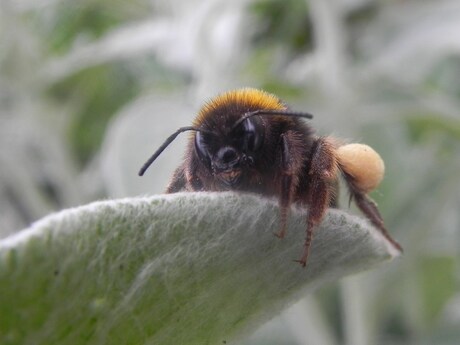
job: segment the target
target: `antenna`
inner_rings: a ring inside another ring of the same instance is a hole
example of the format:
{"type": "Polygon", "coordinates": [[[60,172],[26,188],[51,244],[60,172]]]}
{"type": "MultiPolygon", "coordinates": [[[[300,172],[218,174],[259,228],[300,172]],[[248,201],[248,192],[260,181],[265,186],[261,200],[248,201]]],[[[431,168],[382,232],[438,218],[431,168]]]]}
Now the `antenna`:
{"type": "Polygon", "coordinates": [[[158,157],[175,138],[181,133],[187,131],[200,131],[200,130],[194,127],[188,126],[186,127],[182,127],[177,130],[166,139],[165,141],[157,150],[144,164],[141,168],[138,173],[139,176],[143,176],[145,172],[149,167],[158,157]]]}

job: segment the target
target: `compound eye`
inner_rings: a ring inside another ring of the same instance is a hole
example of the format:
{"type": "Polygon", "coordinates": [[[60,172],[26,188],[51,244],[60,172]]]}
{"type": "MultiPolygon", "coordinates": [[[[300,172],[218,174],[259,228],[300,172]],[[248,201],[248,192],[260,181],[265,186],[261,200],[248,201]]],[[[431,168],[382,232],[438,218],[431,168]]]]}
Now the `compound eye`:
{"type": "Polygon", "coordinates": [[[258,150],[261,146],[263,141],[264,135],[264,129],[263,125],[258,117],[254,117],[246,119],[242,122],[241,127],[242,132],[241,138],[242,142],[243,150],[247,152],[254,152],[258,150]]]}
{"type": "Polygon", "coordinates": [[[195,135],[195,147],[196,151],[202,160],[209,161],[211,156],[209,149],[210,143],[208,136],[204,135],[199,131],[197,131],[195,135]]]}

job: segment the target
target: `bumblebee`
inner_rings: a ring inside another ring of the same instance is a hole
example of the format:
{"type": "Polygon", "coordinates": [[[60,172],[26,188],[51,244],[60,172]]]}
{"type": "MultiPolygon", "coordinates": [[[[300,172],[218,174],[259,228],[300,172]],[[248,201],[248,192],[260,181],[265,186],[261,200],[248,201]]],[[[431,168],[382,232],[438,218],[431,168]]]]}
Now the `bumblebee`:
{"type": "Polygon", "coordinates": [[[170,143],[182,132],[193,131],[187,146],[183,162],[175,171],[167,188],[167,194],[182,191],[239,191],[255,193],[269,197],[278,197],[280,210],[280,224],[276,236],[282,239],[286,234],[287,222],[291,205],[296,204],[309,209],[306,219],[306,236],[301,257],[296,261],[306,267],[314,232],[329,207],[337,207],[338,181],[342,175],[351,197],[363,213],[394,247],[401,251],[401,247],[391,236],[387,230],[375,202],[367,194],[376,188],[383,178],[384,164],[379,155],[369,146],[361,144],[342,144],[333,137],[317,136],[311,126],[303,119],[312,119],[312,115],[308,113],[291,111],[286,104],[274,95],[257,89],[245,88],[224,93],[212,99],[202,107],[191,126],[179,128],[164,142],[139,171],[140,177],[170,143]]]}

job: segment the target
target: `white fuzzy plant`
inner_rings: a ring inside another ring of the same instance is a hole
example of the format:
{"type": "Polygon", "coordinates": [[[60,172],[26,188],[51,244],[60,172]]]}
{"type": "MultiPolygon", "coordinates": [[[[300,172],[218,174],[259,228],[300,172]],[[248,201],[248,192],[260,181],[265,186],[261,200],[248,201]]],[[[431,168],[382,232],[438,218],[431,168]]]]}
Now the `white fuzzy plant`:
{"type": "Polygon", "coordinates": [[[368,269],[398,255],[380,233],[362,219],[339,210],[330,210],[315,235],[311,255],[306,270],[293,261],[301,254],[305,224],[305,210],[292,208],[287,238],[280,240],[273,236],[278,224],[278,208],[276,202],[248,194],[222,193],[181,193],[170,195],[102,201],[53,214],[35,223],[30,228],[0,241],[0,344],[214,344],[231,343],[245,336],[320,285],[358,271],[368,269]]]}

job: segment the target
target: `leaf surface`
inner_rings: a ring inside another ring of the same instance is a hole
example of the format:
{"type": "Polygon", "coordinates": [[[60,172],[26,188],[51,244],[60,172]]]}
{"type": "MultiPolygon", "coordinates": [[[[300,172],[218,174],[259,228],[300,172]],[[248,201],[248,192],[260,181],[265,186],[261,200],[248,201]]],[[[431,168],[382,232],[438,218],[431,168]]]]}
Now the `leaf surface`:
{"type": "Polygon", "coordinates": [[[223,193],[179,193],[170,195],[102,201],[47,216],[27,229],[0,242],[0,344],[11,344],[221,344],[246,335],[321,284],[374,266],[397,255],[380,233],[363,220],[339,210],[330,210],[315,234],[307,269],[292,261],[301,255],[304,236],[306,211],[292,208],[287,237],[281,241],[272,234],[277,231],[279,210],[276,202],[247,194],[223,193]]]}

